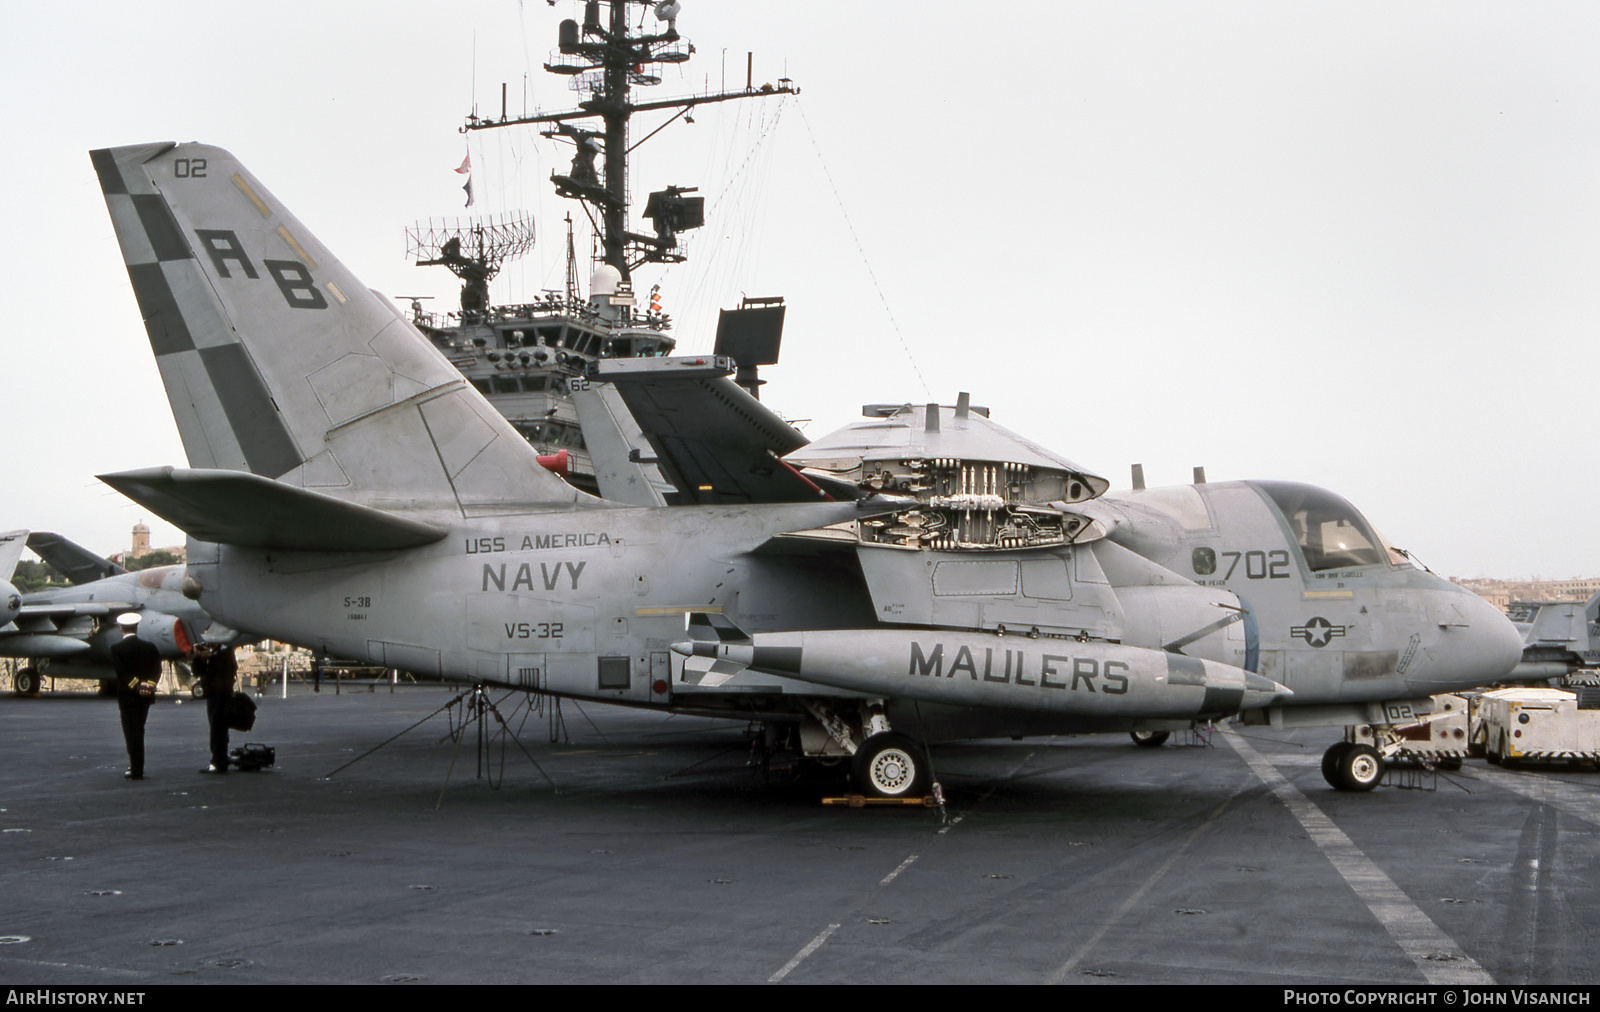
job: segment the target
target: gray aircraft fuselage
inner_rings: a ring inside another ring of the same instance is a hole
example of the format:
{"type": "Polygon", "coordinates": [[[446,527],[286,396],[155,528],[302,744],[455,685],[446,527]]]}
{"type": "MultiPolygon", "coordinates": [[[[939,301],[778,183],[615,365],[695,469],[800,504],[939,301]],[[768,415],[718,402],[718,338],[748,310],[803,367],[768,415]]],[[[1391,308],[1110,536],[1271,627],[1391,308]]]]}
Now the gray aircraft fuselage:
{"type": "Polygon", "coordinates": [[[686,613],[725,613],[753,631],[794,628],[797,616],[824,629],[872,622],[870,604],[847,571],[835,566],[799,570],[783,557],[746,554],[775,534],[852,519],[861,512],[852,504],[745,507],[606,508],[497,518],[457,527],[436,544],[399,553],[331,557],[324,553],[267,552],[194,544],[188,567],[205,589],[200,603],[224,624],[230,614],[255,629],[270,627],[282,638],[340,656],[361,657],[421,674],[497,683],[619,703],[664,704],[670,696],[654,685],[665,678],[669,644],[682,638],[686,613]],[[608,686],[600,685],[600,658],[627,658],[625,676],[612,663],[608,686]]]}
{"type": "MultiPolygon", "coordinates": [[[[584,699],[734,714],[793,713],[793,702],[751,692],[686,696],[674,690],[672,643],[682,638],[687,613],[719,612],[748,632],[879,628],[870,590],[850,556],[798,559],[751,552],[774,535],[854,519],[864,509],[853,505],[639,508],[571,510],[478,521],[427,547],[366,557],[191,546],[190,570],[207,590],[200,601],[218,619],[343,656],[355,656],[429,675],[530,688],[584,699]]],[[[1477,686],[1505,674],[1521,649],[1512,628],[1481,598],[1389,555],[1313,571],[1279,510],[1251,483],[1231,482],[1112,496],[1102,502],[1123,517],[1109,538],[1200,584],[1234,595],[1251,613],[1252,669],[1292,689],[1294,707],[1405,699],[1477,686]],[[1203,515],[1160,508],[1178,499],[1203,504],[1206,526],[1183,527],[1203,515]]],[[[1043,602],[1034,622],[1061,637],[1103,633],[1108,611],[1123,629],[1115,640],[1141,641],[1128,627],[1128,589],[1117,595],[1089,565],[1070,566],[1073,553],[1095,554],[1093,542],[1043,554],[1068,560],[1077,600],[1043,602]]],[[[1062,731],[1124,725],[1127,720],[1100,720],[1088,707],[1080,714],[940,713],[933,723],[945,735],[1062,731]]],[[[940,630],[921,628],[916,642],[937,645],[940,630]]],[[[1135,683],[1125,701],[1136,708],[1144,687],[1135,683]]],[[[1079,683],[1066,692],[1093,693],[1094,683],[1079,683]]],[[[996,637],[997,645],[1024,643],[1013,637],[996,637]]]]}

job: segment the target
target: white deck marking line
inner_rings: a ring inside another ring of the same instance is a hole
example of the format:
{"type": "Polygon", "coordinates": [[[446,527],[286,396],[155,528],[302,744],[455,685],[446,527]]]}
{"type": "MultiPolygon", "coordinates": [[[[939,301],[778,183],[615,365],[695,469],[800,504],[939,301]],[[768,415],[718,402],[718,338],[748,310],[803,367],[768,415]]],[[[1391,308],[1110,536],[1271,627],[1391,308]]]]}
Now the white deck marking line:
{"type": "Polygon", "coordinates": [[[1229,744],[1292,813],[1326,857],[1431,985],[1494,984],[1494,979],[1431,920],[1425,913],[1316,806],[1245,740],[1225,727],[1222,734],[1229,744]]]}
{"type": "Polygon", "coordinates": [[[890,873],[880,882],[880,887],[888,885],[916,860],[917,860],[919,855],[912,854],[890,873]]]}
{"type": "MultiPolygon", "coordinates": [[[[802,949],[792,960],[768,979],[769,984],[779,982],[826,941],[841,925],[832,923],[802,949]]],[[[891,883],[918,858],[919,854],[912,854],[880,882],[880,888],[887,886],[891,883]]],[[[1024,758],[1001,782],[1011,779],[1037,753],[1030,751],[1024,758]]],[[[956,816],[949,824],[938,830],[939,835],[945,833],[964,817],[956,816]]],[[[994,792],[995,785],[979,799],[979,804],[994,792]]]]}
{"type": "Polygon", "coordinates": [[[794,956],[787,964],[768,979],[768,983],[776,983],[780,981],[799,965],[804,960],[821,946],[841,925],[837,924],[831,924],[813,939],[794,956]]]}
{"type": "Polygon", "coordinates": [[[0,956],[0,964],[15,964],[33,967],[41,967],[115,974],[140,978],[150,978],[154,976],[153,972],[114,967],[108,967],[10,958],[0,956]]]}
{"type": "MultiPolygon", "coordinates": [[[[972,804],[974,808],[980,805],[990,797],[1000,785],[1013,779],[1017,774],[1036,754],[1037,750],[1029,752],[1012,770],[999,780],[992,783],[988,789],[972,804]]],[[[963,814],[952,817],[949,822],[937,831],[937,835],[945,835],[966,817],[963,814]]]]}
{"type": "Polygon", "coordinates": [[[1481,768],[1475,767],[1465,773],[1473,778],[1516,792],[1532,800],[1552,806],[1566,814],[1600,827],[1600,794],[1592,788],[1536,774],[1521,772],[1515,773],[1489,767],[1481,768]]]}
{"type": "Polygon", "coordinates": [[[1081,963],[1086,956],[1127,912],[1145,896],[1187,850],[1222,814],[1238,795],[1238,790],[1210,814],[1178,847],[1158,869],[1145,880],[1136,891],[1115,910],[1101,927],[1063,964],[1046,980],[1050,984],[1058,984],[1081,963]]]}

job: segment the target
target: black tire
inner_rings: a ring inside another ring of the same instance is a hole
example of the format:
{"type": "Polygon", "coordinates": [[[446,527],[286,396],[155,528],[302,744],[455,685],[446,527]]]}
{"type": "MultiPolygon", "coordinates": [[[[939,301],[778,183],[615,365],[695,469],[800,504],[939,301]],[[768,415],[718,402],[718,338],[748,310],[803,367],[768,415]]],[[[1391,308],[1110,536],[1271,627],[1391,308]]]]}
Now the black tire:
{"type": "Polygon", "coordinates": [[[16,693],[23,696],[36,697],[41,693],[42,678],[37,668],[30,666],[19,669],[13,676],[13,683],[16,693]]]}
{"type": "Polygon", "coordinates": [[[1326,750],[1321,762],[1321,769],[1323,777],[1330,787],[1340,789],[1340,781],[1337,772],[1345,751],[1354,747],[1354,743],[1346,741],[1341,741],[1335,743],[1326,750]]]}
{"type": "Polygon", "coordinates": [[[929,791],[931,776],[927,756],[908,736],[890,731],[871,736],[854,754],[852,769],[857,789],[866,796],[893,798],[923,797],[929,791]]]}
{"type": "Polygon", "coordinates": [[[1372,791],[1382,779],[1386,766],[1380,752],[1371,746],[1363,744],[1353,744],[1340,755],[1337,766],[1338,789],[1349,791],[1372,791]]]}
{"type": "Polygon", "coordinates": [[[197,700],[204,699],[205,693],[203,685],[201,681],[197,679],[189,685],[189,691],[192,697],[197,700]]]}
{"type": "Polygon", "coordinates": [[[1135,744],[1144,748],[1160,748],[1170,737],[1170,731],[1132,731],[1130,736],[1135,744]]]}

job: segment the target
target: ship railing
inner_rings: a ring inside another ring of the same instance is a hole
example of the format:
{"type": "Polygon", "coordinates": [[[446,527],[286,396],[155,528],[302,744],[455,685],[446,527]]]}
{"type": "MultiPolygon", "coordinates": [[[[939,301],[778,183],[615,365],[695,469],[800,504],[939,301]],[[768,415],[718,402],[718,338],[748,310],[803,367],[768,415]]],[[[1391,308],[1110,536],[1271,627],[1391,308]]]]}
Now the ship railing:
{"type": "Polygon", "coordinates": [[[485,313],[471,314],[471,319],[464,319],[460,312],[436,313],[412,310],[411,319],[416,326],[439,330],[455,329],[465,325],[508,323],[564,317],[572,318],[605,329],[615,326],[664,332],[672,328],[672,316],[663,313],[630,311],[617,323],[607,323],[591,304],[583,300],[555,296],[529,303],[491,306],[485,313]]]}

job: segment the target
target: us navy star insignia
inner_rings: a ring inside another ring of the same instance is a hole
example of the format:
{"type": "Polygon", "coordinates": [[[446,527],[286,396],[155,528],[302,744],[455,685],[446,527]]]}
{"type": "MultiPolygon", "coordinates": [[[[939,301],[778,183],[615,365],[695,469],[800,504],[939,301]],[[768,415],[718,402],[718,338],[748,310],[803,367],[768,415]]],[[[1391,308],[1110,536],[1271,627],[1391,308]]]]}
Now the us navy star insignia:
{"type": "Polygon", "coordinates": [[[1318,648],[1325,647],[1333,638],[1345,636],[1348,627],[1333,624],[1324,618],[1317,616],[1310,619],[1305,625],[1292,627],[1290,636],[1303,638],[1308,645],[1318,648]]]}

